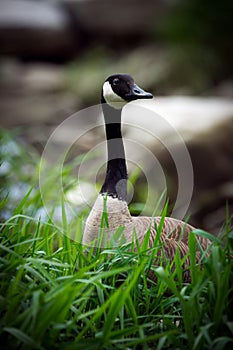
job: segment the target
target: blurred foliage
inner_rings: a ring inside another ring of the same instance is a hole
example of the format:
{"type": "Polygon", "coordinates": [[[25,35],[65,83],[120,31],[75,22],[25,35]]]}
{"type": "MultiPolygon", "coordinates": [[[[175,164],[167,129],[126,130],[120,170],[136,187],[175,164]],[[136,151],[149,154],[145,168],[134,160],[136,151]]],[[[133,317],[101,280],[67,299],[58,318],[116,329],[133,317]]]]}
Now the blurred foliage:
{"type": "Polygon", "coordinates": [[[22,141],[20,144],[17,140],[17,131],[11,133],[6,130],[0,129],[0,141],[1,139],[0,156],[1,160],[0,167],[0,181],[1,185],[0,198],[0,202],[4,204],[4,208],[1,212],[0,220],[4,219],[12,215],[13,209],[21,200],[29,190],[31,186],[31,183],[35,182],[35,174],[36,160],[38,160],[38,156],[33,148],[25,145],[22,141]]]}
{"type": "Polygon", "coordinates": [[[220,2],[216,0],[188,0],[190,1],[181,0],[176,3],[168,14],[160,21],[159,30],[159,35],[175,49],[178,57],[180,57],[180,62],[185,64],[182,68],[190,67],[193,71],[192,77],[195,79],[204,79],[203,83],[207,83],[206,77],[212,78],[212,83],[215,84],[224,79],[228,79],[232,76],[233,70],[232,66],[233,56],[232,44],[233,28],[232,24],[233,2],[229,0],[224,0],[220,2]],[[194,77],[197,71],[199,77],[194,77]],[[201,78],[201,73],[205,77],[201,78]]]}
{"type": "MultiPolygon", "coordinates": [[[[38,218],[47,218],[52,212],[58,223],[62,220],[61,209],[61,198],[69,196],[72,191],[77,187],[77,179],[75,175],[76,170],[82,160],[82,156],[78,156],[70,162],[68,159],[64,159],[61,170],[58,158],[58,164],[53,164],[48,160],[43,158],[33,147],[26,144],[18,135],[17,130],[10,132],[4,129],[0,129],[0,141],[1,139],[0,154],[1,159],[0,168],[0,182],[1,186],[0,197],[0,223],[8,218],[15,213],[15,207],[20,206],[23,197],[27,198],[27,204],[24,204],[25,214],[38,218]]],[[[82,203],[74,204],[66,197],[67,207],[71,209],[67,214],[73,219],[79,215],[86,214],[89,209],[82,203]]],[[[78,183],[82,182],[82,178],[78,183]]]]}

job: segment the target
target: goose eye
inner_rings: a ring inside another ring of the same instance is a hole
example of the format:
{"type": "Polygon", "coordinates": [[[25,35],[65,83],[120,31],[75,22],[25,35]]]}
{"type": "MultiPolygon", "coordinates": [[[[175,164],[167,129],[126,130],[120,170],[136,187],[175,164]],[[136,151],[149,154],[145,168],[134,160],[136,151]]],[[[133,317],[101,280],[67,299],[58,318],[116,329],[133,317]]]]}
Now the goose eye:
{"type": "Polygon", "coordinates": [[[121,81],[117,78],[116,77],[113,81],[113,85],[118,85],[120,82],[121,81]]]}

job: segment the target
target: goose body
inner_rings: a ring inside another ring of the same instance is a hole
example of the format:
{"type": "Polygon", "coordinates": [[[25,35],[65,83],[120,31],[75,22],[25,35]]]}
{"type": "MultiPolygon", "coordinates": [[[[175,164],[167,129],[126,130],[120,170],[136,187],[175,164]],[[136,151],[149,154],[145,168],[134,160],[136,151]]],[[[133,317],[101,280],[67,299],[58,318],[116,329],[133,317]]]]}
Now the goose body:
{"type": "MultiPolygon", "coordinates": [[[[102,90],[101,101],[104,116],[107,142],[108,158],[106,175],[104,183],[98,196],[87,219],[83,237],[83,245],[94,245],[104,247],[111,241],[112,236],[121,226],[125,242],[131,242],[135,233],[140,244],[150,229],[149,245],[152,246],[157,234],[156,228],[160,224],[161,217],[134,217],[130,214],[127,203],[127,172],[124,148],[121,132],[121,111],[125,104],[133,100],[153,98],[152,94],[146,92],[136,85],[132,77],[126,74],[116,74],[111,76],[104,82],[102,90]],[[101,227],[103,223],[103,215],[104,211],[108,217],[105,223],[105,228],[101,227]]],[[[160,238],[166,258],[172,261],[178,248],[182,259],[188,252],[188,237],[190,232],[194,230],[194,227],[180,220],[168,217],[166,217],[163,223],[160,238]]],[[[206,250],[211,241],[199,235],[197,238],[203,250],[206,250]]],[[[196,260],[199,261],[201,255],[197,250],[196,260]]]]}

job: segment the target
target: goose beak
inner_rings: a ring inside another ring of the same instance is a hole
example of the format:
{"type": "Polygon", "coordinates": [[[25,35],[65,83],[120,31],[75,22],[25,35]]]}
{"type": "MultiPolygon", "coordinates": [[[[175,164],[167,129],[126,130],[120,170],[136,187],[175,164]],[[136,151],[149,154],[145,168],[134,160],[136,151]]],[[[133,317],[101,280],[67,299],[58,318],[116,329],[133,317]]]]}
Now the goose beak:
{"type": "Polygon", "coordinates": [[[135,85],[132,85],[129,93],[125,96],[128,101],[130,101],[140,99],[148,99],[153,98],[153,95],[150,93],[145,91],[138,86],[139,85],[133,84],[135,85]]]}

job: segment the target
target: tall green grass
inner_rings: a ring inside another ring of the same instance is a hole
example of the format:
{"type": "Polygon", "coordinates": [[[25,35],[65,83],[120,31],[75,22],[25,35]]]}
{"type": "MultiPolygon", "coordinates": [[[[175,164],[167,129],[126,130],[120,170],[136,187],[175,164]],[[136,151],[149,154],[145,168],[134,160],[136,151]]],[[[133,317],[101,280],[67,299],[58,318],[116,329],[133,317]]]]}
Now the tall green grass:
{"type": "MultiPolygon", "coordinates": [[[[35,188],[27,193],[8,218],[1,223],[0,257],[0,313],[0,345],[10,349],[58,349],[62,350],[83,349],[197,349],[233,349],[233,310],[232,228],[229,217],[226,221],[224,237],[212,237],[211,255],[207,258],[204,253],[202,267],[194,264],[196,246],[195,234],[206,235],[202,230],[190,234],[190,263],[191,283],[185,285],[182,281],[182,273],[179,253],[175,258],[175,270],[170,262],[163,266],[153,266],[153,259],[159,247],[159,241],[149,250],[147,234],[142,245],[135,250],[132,244],[95,251],[91,250],[87,251],[81,244],[71,238],[71,231],[76,224],[78,238],[82,233],[82,217],[77,217],[75,223],[70,224],[63,204],[61,225],[57,225],[51,216],[42,220],[32,215],[38,203],[40,192],[35,188]],[[156,275],[156,281],[151,280],[150,270],[156,275]]],[[[5,197],[2,202],[2,207],[7,206],[7,202],[10,198],[5,197]]]]}

